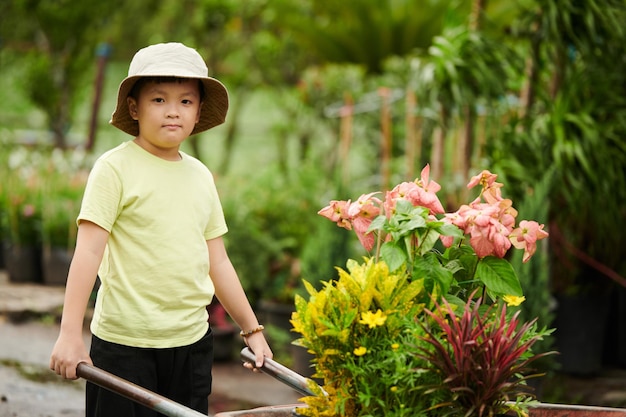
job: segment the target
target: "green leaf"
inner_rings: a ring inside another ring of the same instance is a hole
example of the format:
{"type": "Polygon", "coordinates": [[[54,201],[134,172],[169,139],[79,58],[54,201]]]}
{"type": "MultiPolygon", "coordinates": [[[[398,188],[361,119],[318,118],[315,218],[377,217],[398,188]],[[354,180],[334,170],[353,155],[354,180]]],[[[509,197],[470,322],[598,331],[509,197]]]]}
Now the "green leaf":
{"type": "Polygon", "coordinates": [[[448,236],[452,236],[456,238],[462,238],[464,235],[463,231],[458,227],[454,225],[446,223],[444,223],[441,225],[436,227],[435,230],[441,234],[439,235],[448,236]]]}
{"type": "Polygon", "coordinates": [[[385,242],[381,247],[381,257],[385,262],[389,268],[390,272],[395,271],[403,265],[404,265],[407,259],[404,251],[392,242],[385,242]]]}
{"type": "Polygon", "coordinates": [[[419,245],[418,252],[417,254],[421,256],[432,250],[436,243],[438,242],[440,234],[434,229],[429,229],[427,233],[423,236],[420,236],[420,240],[419,245]]]}
{"type": "Polygon", "coordinates": [[[503,295],[509,295],[522,296],[523,292],[518,278],[512,266],[507,260],[491,256],[480,259],[477,265],[476,276],[489,290],[496,294],[503,295]]]}
{"type": "Polygon", "coordinates": [[[440,293],[445,294],[447,293],[453,281],[453,273],[449,270],[441,265],[434,254],[426,254],[424,257],[416,258],[413,267],[413,274],[412,272],[413,279],[419,279],[423,278],[427,281],[432,281],[441,289],[440,293]]]}
{"type": "Polygon", "coordinates": [[[383,230],[384,227],[387,220],[385,215],[380,215],[373,220],[368,228],[367,232],[369,233],[373,231],[383,230]]]}

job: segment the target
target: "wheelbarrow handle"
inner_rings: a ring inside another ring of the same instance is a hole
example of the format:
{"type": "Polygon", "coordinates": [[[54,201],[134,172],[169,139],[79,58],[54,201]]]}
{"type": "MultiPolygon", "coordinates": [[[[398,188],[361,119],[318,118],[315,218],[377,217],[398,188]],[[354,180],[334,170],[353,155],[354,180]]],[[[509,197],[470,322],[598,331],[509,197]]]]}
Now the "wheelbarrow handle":
{"type": "Polygon", "coordinates": [[[201,413],[144,388],[85,362],[80,362],[77,367],[77,375],[86,380],[127,398],[169,417],[208,417],[201,413]]]}
{"type": "MultiPolygon", "coordinates": [[[[258,369],[267,374],[284,383],[305,396],[316,396],[315,392],[311,390],[311,384],[315,384],[313,381],[303,376],[272,359],[264,358],[263,365],[258,369]]],[[[256,357],[252,350],[248,347],[244,347],[241,351],[241,358],[243,362],[249,363],[256,368],[256,357]]],[[[324,391],[322,388],[318,386],[320,390],[324,391]]]]}

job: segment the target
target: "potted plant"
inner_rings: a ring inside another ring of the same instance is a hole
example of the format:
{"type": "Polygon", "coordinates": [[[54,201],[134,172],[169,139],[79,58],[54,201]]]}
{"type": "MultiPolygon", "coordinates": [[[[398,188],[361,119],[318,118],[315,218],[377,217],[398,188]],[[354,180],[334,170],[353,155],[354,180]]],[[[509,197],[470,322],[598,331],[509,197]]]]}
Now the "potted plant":
{"type": "Polygon", "coordinates": [[[58,152],[53,152],[47,162],[42,168],[45,174],[42,186],[42,222],[41,226],[42,242],[42,268],[43,282],[48,285],[64,285],[66,280],[76,241],[77,229],[76,219],[78,215],[82,195],[88,174],[87,170],[82,159],[79,164],[70,163],[68,156],[58,152]]]}
{"type": "Polygon", "coordinates": [[[0,200],[3,204],[2,211],[3,236],[2,247],[4,261],[10,280],[14,282],[41,282],[41,267],[40,263],[41,243],[40,229],[41,225],[41,206],[40,183],[41,179],[26,151],[13,153],[7,164],[1,191],[3,195],[0,200]]]}

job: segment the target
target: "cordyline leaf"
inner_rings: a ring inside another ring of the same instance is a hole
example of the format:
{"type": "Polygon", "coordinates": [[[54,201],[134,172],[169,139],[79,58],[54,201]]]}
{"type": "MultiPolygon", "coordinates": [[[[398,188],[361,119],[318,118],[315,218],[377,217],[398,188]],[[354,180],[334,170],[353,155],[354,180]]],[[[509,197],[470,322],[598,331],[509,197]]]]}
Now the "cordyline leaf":
{"type": "Polygon", "coordinates": [[[476,271],[476,277],[492,292],[498,295],[509,295],[522,296],[523,292],[519,280],[516,275],[515,271],[510,263],[504,259],[491,256],[488,256],[479,260],[476,271]]]}
{"type": "Polygon", "coordinates": [[[422,324],[427,336],[422,338],[428,348],[422,348],[420,358],[425,359],[435,371],[444,376],[443,382],[439,389],[452,395],[453,403],[465,410],[473,410],[481,415],[491,415],[502,411],[510,399],[517,397],[526,391],[522,383],[526,378],[521,375],[526,369],[526,365],[542,355],[535,355],[524,359],[524,355],[540,336],[536,336],[523,340],[524,335],[534,326],[534,320],[519,327],[518,312],[508,319],[505,305],[496,312],[493,305],[485,310],[480,308],[481,300],[472,303],[473,296],[464,304],[461,315],[455,314],[454,308],[444,299],[435,312],[424,310],[439,328],[439,332],[422,324]]]}

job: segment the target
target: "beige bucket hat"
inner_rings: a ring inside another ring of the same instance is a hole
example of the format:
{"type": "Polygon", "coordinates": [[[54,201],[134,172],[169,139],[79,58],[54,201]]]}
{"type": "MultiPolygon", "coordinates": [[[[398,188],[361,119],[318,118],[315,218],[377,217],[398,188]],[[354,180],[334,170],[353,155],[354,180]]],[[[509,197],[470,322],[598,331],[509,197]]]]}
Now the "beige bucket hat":
{"type": "Polygon", "coordinates": [[[191,134],[195,134],[207,130],[224,122],[229,105],[227,89],[221,82],[214,78],[208,76],[208,69],[203,59],[197,51],[180,43],[161,43],[149,46],[139,50],[132,59],[129,68],[128,75],[121,83],[118,90],[117,105],[109,123],[121,130],[133,136],[137,136],[139,132],[138,122],[131,118],[128,107],[127,98],[138,79],[147,76],[169,76],[198,79],[203,83],[205,93],[199,120],[191,134]]]}

